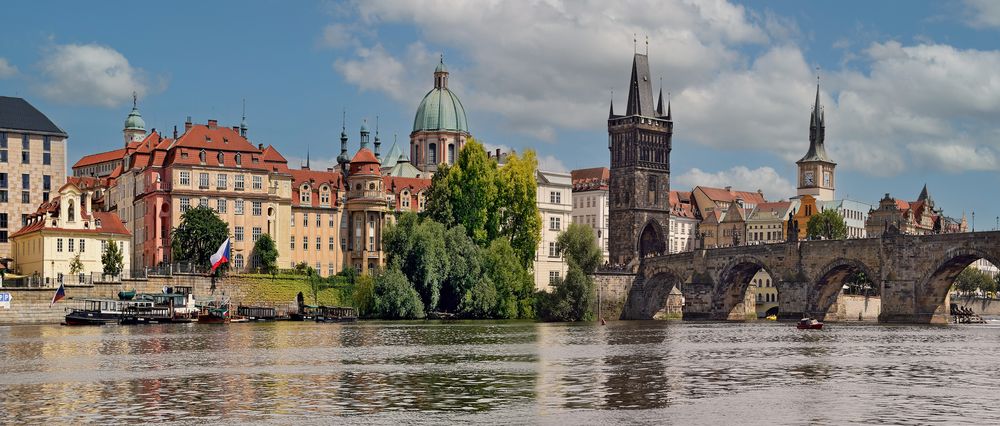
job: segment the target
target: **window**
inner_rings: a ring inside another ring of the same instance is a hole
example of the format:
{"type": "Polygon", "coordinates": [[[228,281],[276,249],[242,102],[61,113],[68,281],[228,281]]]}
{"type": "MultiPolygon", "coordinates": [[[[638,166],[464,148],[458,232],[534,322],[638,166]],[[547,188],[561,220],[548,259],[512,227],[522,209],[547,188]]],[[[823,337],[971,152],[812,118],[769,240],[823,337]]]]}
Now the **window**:
{"type": "Polygon", "coordinates": [[[225,164],[224,163],[224,153],[220,151],[217,155],[218,164],[221,165],[225,164]]]}
{"type": "Polygon", "coordinates": [[[449,144],[448,147],[447,158],[448,164],[454,164],[455,158],[455,148],[454,144],[449,144]]]}
{"type": "Polygon", "coordinates": [[[320,203],[325,206],[328,206],[330,202],[330,194],[328,189],[327,188],[323,188],[321,189],[320,198],[320,203]]]}
{"type": "Polygon", "coordinates": [[[333,250],[335,249],[336,242],[334,237],[329,237],[328,249],[332,251],[333,250]]]}
{"type": "Polygon", "coordinates": [[[300,189],[300,203],[307,204],[311,203],[311,191],[309,185],[303,185],[300,189]]]}
{"type": "Polygon", "coordinates": [[[7,132],[0,132],[0,163],[6,163],[8,160],[8,151],[7,132]]]}
{"type": "Polygon", "coordinates": [[[22,174],[22,189],[25,190],[29,190],[30,188],[30,175],[28,174],[22,174]]]}
{"type": "Polygon", "coordinates": [[[321,227],[321,219],[322,215],[321,213],[317,213],[316,216],[316,227],[321,227]]]}
{"type": "Polygon", "coordinates": [[[552,271],[549,271],[549,284],[554,284],[560,277],[560,271],[556,270],[552,271]]]}
{"type": "Polygon", "coordinates": [[[255,190],[261,190],[263,186],[262,183],[262,176],[260,176],[254,175],[256,176],[252,176],[252,188],[255,190]]]}
{"type": "Polygon", "coordinates": [[[328,263],[327,268],[328,273],[326,274],[329,276],[335,275],[333,263],[328,263]]]}
{"type": "MultiPolygon", "coordinates": [[[[7,173],[0,173],[0,203],[4,203],[8,202],[8,190],[7,192],[8,184],[8,177],[7,173]]],[[[2,134],[0,134],[0,137],[2,137],[2,134]]]]}
{"type": "Polygon", "coordinates": [[[252,201],[252,215],[255,216],[262,216],[262,202],[260,201],[252,201]]]}
{"type": "Polygon", "coordinates": [[[217,200],[217,205],[216,209],[218,213],[227,213],[227,200],[223,198],[221,198],[217,200]]]}
{"type": "Polygon", "coordinates": [[[244,240],[244,227],[242,226],[236,226],[234,229],[234,240],[240,242],[244,240]]]}
{"type": "Polygon", "coordinates": [[[101,253],[104,253],[107,249],[107,241],[105,240],[101,240],[101,253]]]}
{"type": "Polygon", "coordinates": [[[550,194],[550,203],[555,204],[561,204],[561,192],[557,191],[551,191],[550,194]]]}
{"type": "Polygon", "coordinates": [[[51,140],[49,136],[43,136],[43,165],[51,165],[51,140]]]}
{"type": "Polygon", "coordinates": [[[308,236],[304,236],[303,238],[303,242],[302,247],[304,250],[308,250],[308,244],[309,238],[308,236]]]}
{"type": "Polygon", "coordinates": [[[240,199],[238,199],[234,201],[234,214],[239,215],[243,215],[244,213],[244,200],[240,199]]]}
{"type": "Polygon", "coordinates": [[[221,190],[225,190],[227,187],[228,174],[221,173],[217,175],[217,189],[221,190]]]}
{"type": "Polygon", "coordinates": [[[208,207],[209,202],[207,197],[201,197],[199,201],[199,207],[208,207]]]}
{"type": "Polygon", "coordinates": [[[241,154],[239,153],[238,152],[235,156],[235,161],[237,165],[241,165],[242,161],[241,160],[241,154]]]}
{"type": "Polygon", "coordinates": [[[22,164],[30,164],[30,140],[28,134],[24,134],[22,137],[22,164]]]}
{"type": "Polygon", "coordinates": [[[243,191],[244,189],[244,176],[240,174],[236,174],[234,178],[234,189],[237,191],[243,191]]]}
{"type": "Polygon", "coordinates": [[[321,238],[322,237],[317,236],[315,240],[315,244],[317,252],[318,251],[320,251],[322,247],[321,238]]]}
{"type": "Polygon", "coordinates": [[[190,172],[188,171],[181,171],[179,174],[180,185],[185,186],[191,185],[190,184],[190,172]]]}
{"type": "Polygon", "coordinates": [[[63,252],[63,240],[62,238],[58,238],[57,241],[57,252],[63,252]]]}
{"type": "Polygon", "coordinates": [[[199,188],[202,189],[208,189],[209,187],[209,174],[207,173],[200,173],[199,176],[199,188]]]}
{"type": "Polygon", "coordinates": [[[430,143],[428,146],[428,159],[430,164],[437,164],[437,147],[435,143],[430,143]]]}
{"type": "Polygon", "coordinates": [[[304,227],[308,227],[309,221],[309,214],[310,213],[307,212],[303,213],[303,225],[304,227]]]}
{"type": "Polygon", "coordinates": [[[74,244],[75,240],[71,238],[67,239],[68,244],[67,249],[68,247],[68,252],[74,252],[74,244]]]}
{"type": "Polygon", "coordinates": [[[558,231],[561,230],[561,219],[558,217],[550,217],[550,230],[558,231]]]}
{"type": "Polygon", "coordinates": [[[81,253],[85,252],[85,241],[84,239],[80,239],[79,242],[79,248],[81,253]]]}
{"type": "Polygon", "coordinates": [[[553,258],[558,257],[558,253],[557,244],[554,242],[549,242],[548,245],[548,257],[549,257],[553,258]]]}
{"type": "Polygon", "coordinates": [[[334,217],[336,217],[332,214],[330,214],[329,217],[329,227],[333,228],[334,226],[335,228],[335,222],[334,217]]]}
{"type": "Polygon", "coordinates": [[[295,236],[290,236],[290,249],[294,250],[295,248],[295,236]]]}
{"type": "Polygon", "coordinates": [[[241,254],[237,253],[234,257],[234,269],[239,270],[241,270],[244,266],[244,256],[241,254]]]}
{"type": "Polygon", "coordinates": [[[74,222],[75,220],[75,204],[71,199],[68,204],[67,214],[69,223],[70,222],[74,222]]]}
{"type": "Polygon", "coordinates": [[[255,242],[261,237],[262,233],[262,228],[260,227],[253,227],[252,230],[252,240],[255,242]]]}
{"type": "Polygon", "coordinates": [[[190,199],[186,197],[182,197],[181,199],[180,197],[180,209],[182,213],[187,212],[190,208],[190,199]]]}
{"type": "Polygon", "coordinates": [[[374,220],[369,220],[368,231],[368,252],[375,252],[375,224],[374,220]]]}
{"type": "Polygon", "coordinates": [[[205,150],[203,148],[199,153],[199,159],[201,163],[205,163],[206,161],[207,155],[205,150]]]}
{"type": "Polygon", "coordinates": [[[49,201],[49,192],[51,189],[51,175],[43,175],[43,201],[49,201]]]}
{"type": "Polygon", "coordinates": [[[295,226],[296,221],[295,220],[296,213],[292,212],[290,216],[291,218],[290,222],[290,226],[294,228],[295,226]]]}
{"type": "Polygon", "coordinates": [[[8,240],[8,213],[0,213],[0,243],[6,243],[8,240]]]}

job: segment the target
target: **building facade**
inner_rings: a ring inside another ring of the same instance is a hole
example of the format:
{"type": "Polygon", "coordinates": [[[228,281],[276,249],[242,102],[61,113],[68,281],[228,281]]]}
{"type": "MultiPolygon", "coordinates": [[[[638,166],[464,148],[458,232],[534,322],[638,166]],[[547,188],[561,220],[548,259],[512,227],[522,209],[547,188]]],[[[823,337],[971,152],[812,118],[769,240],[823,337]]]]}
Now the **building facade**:
{"type": "Polygon", "coordinates": [[[124,259],[123,266],[127,267],[131,246],[129,234],[115,213],[101,211],[96,205],[102,201],[100,196],[107,188],[108,179],[71,177],[49,201],[41,203],[35,212],[28,216],[26,225],[11,236],[14,258],[16,262],[15,270],[24,275],[39,276],[44,284],[88,282],[91,274],[101,274],[103,270],[102,255],[107,244],[118,244],[124,259]],[[72,271],[71,263],[79,259],[80,271],[72,271]]]}
{"type": "Polygon", "coordinates": [[[668,253],[674,253],[691,251],[697,248],[699,229],[699,220],[691,200],[691,192],[670,191],[669,197],[670,207],[670,214],[669,219],[670,227],[668,247],[668,253]]]}
{"type": "Polygon", "coordinates": [[[833,210],[843,217],[847,230],[847,238],[867,238],[866,225],[869,213],[874,208],[871,204],[850,200],[843,199],[817,203],[821,211],[833,210]]]}
{"type": "Polygon", "coordinates": [[[797,209],[799,200],[766,203],[760,203],[747,218],[747,227],[746,240],[749,245],[786,242],[787,238],[787,230],[788,220],[793,211],[797,209]]]}
{"type": "Polygon", "coordinates": [[[27,224],[28,217],[34,213],[40,204],[50,201],[57,191],[66,181],[66,155],[68,135],[45,115],[22,98],[0,96],[0,258],[11,257],[12,252],[9,237],[27,224]]]}
{"type": "Polygon", "coordinates": [[[836,179],[835,174],[836,163],[830,160],[825,150],[825,114],[820,103],[820,97],[819,86],[817,85],[816,97],[810,120],[810,145],[807,154],[796,163],[798,167],[798,197],[809,195],[820,201],[829,201],[834,200],[836,179]]]}
{"type": "Polygon", "coordinates": [[[601,249],[603,262],[608,262],[608,207],[609,169],[605,167],[571,170],[572,190],[572,222],[588,225],[593,229],[598,245],[601,249]]]}
{"type": "Polygon", "coordinates": [[[886,232],[896,232],[913,235],[926,235],[930,234],[968,232],[968,224],[964,213],[961,219],[949,218],[943,214],[943,210],[937,207],[925,184],[916,201],[906,201],[892,197],[887,192],[877,207],[871,210],[866,221],[866,231],[868,236],[879,236],[886,232]]]}
{"type": "Polygon", "coordinates": [[[537,181],[537,204],[542,222],[542,232],[533,267],[536,289],[541,290],[548,290],[549,286],[556,280],[565,277],[567,267],[563,255],[558,251],[556,243],[559,235],[568,228],[573,216],[573,195],[572,174],[565,173],[538,171],[536,175],[537,181]]]}
{"type": "Polygon", "coordinates": [[[628,264],[648,255],[667,252],[669,213],[668,197],[670,189],[670,158],[673,124],[668,103],[665,112],[661,88],[658,106],[654,110],[650,71],[647,55],[635,53],[633,61],[626,111],[624,115],[616,115],[612,104],[609,111],[608,124],[610,160],[609,207],[609,253],[610,261],[615,264],[628,264]]]}

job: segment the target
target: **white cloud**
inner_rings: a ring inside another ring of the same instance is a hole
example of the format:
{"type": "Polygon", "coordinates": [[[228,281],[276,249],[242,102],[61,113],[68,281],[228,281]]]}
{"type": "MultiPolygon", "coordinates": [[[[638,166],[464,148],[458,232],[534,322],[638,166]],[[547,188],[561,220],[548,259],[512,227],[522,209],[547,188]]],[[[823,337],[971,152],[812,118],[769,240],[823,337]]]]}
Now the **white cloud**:
{"type": "Polygon", "coordinates": [[[1000,27],[1000,3],[994,0],[965,0],[967,23],[974,28],[987,28],[991,27],[995,28],[1000,27]]]}
{"type": "Polygon", "coordinates": [[[17,74],[18,70],[16,66],[12,65],[4,58],[0,56],[0,79],[9,77],[13,76],[17,74]]]}
{"type": "Polygon", "coordinates": [[[908,146],[909,150],[913,153],[916,161],[924,167],[931,167],[950,172],[975,171],[989,171],[998,169],[997,157],[994,150],[986,147],[979,147],[951,144],[931,144],[926,143],[908,146]]]}
{"type": "Polygon", "coordinates": [[[113,48],[96,44],[68,44],[51,47],[39,65],[46,80],[38,87],[43,96],[56,102],[114,107],[130,100],[133,90],[142,96],[154,91],[162,90],[166,84],[161,78],[158,84],[151,84],[142,69],[132,66],[124,56],[113,48]]]}
{"type": "Polygon", "coordinates": [[[428,52],[422,43],[417,42],[410,45],[407,50],[408,54],[405,58],[398,59],[388,52],[380,43],[370,48],[360,47],[355,50],[356,58],[352,59],[339,59],[334,64],[334,69],[343,75],[345,79],[363,91],[381,91],[397,101],[412,104],[418,101],[427,88],[427,84],[419,84],[415,79],[415,74],[410,69],[410,63],[423,63],[427,65],[431,63],[432,54],[428,52]],[[407,61],[407,66],[402,62],[407,61]]]}
{"type": "Polygon", "coordinates": [[[328,25],[324,28],[320,43],[323,46],[333,48],[342,48],[356,46],[360,43],[354,35],[359,29],[344,23],[334,23],[328,25]]]}
{"type": "Polygon", "coordinates": [[[570,170],[559,159],[554,156],[550,155],[538,156],[538,169],[542,171],[557,172],[567,172],[570,170]]]}
{"type": "Polygon", "coordinates": [[[754,191],[761,190],[767,200],[774,201],[787,198],[794,195],[795,191],[792,184],[771,167],[761,167],[752,170],[743,166],[739,166],[714,173],[702,171],[698,168],[694,168],[685,173],[675,177],[671,185],[672,189],[685,191],[690,190],[697,186],[705,186],[721,188],[729,186],[735,190],[748,191],[754,191]]]}

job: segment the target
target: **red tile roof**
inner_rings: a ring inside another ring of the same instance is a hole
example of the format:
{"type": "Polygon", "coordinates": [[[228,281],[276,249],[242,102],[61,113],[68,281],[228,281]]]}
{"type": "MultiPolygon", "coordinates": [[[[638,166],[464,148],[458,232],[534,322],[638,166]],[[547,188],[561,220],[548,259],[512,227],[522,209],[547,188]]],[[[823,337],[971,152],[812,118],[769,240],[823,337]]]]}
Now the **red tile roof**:
{"type": "Polygon", "coordinates": [[[728,190],[721,188],[716,188],[701,186],[695,188],[700,188],[707,197],[713,201],[732,202],[738,199],[742,199],[745,203],[760,204],[767,202],[762,193],[758,192],[736,191],[728,190]]]}
{"type": "Polygon", "coordinates": [[[320,207],[319,190],[323,184],[329,185],[331,192],[330,207],[335,206],[340,202],[337,198],[337,192],[341,187],[341,173],[338,171],[319,171],[295,169],[288,169],[288,173],[292,176],[293,180],[292,185],[292,199],[291,201],[293,206],[301,206],[301,198],[300,189],[305,182],[309,184],[311,194],[310,199],[310,207],[320,207]]]}
{"type": "Polygon", "coordinates": [[[363,174],[380,174],[380,163],[372,151],[367,148],[361,148],[355,155],[350,162],[350,175],[363,174]]]}
{"type": "Polygon", "coordinates": [[[419,211],[419,194],[423,191],[430,187],[432,180],[424,178],[414,178],[402,177],[384,176],[383,179],[386,190],[390,193],[396,195],[394,210],[403,210],[403,199],[402,194],[403,190],[408,190],[409,204],[409,209],[415,212],[419,211]]]}
{"type": "Polygon", "coordinates": [[[574,191],[582,191],[600,189],[608,189],[608,185],[610,177],[609,169],[605,167],[581,169],[571,171],[571,179],[574,191]]]}
{"type": "Polygon", "coordinates": [[[120,149],[89,155],[83,157],[75,163],[72,167],[74,169],[98,164],[122,159],[124,156],[126,151],[125,147],[120,149]]]}

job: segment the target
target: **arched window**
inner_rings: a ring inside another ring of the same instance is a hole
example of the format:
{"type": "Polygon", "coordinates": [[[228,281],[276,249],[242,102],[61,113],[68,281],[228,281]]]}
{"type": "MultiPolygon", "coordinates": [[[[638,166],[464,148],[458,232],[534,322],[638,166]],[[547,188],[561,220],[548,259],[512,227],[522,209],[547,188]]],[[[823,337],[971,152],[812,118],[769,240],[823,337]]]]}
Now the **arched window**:
{"type": "Polygon", "coordinates": [[[311,203],[311,190],[308,184],[304,184],[300,189],[300,203],[311,203]]]}
{"type": "Polygon", "coordinates": [[[235,162],[237,165],[241,165],[241,154],[239,153],[238,152],[235,156],[235,162]]]}
{"type": "Polygon", "coordinates": [[[217,155],[217,157],[219,165],[225,164],[224,163],[224,153],[220,151],[217,155]]]}
{"type": "Polygon", "coordinates": [[[437,164],[437,154],[436,149],[437,147],[435,143],[430,143],[428,146],[428,155],[427,157],[430,164],[437,164]]]}
{"type": "Polygon", "coordinates": [[[206,162],[206,151],[203,149],[202,149],[199,154],[199,159],[202,163],[206,162]]]}
{"type": "Polygon", "coordinates": [[[68,217],[68,221],[72,222],[75,221],[75,205],[72,200],[70,200],[68,205],[67,216],[68,217]]]}
{"type": "Polygon", "coordinates": [[[234,257],[234,269],[239,270],[243,269],[244,263],[244,256],[241,254],[237,253],[234,257]]]}
{"type": "Polygon", "coordinates": [[[410,195],[407,190],[403,190],[400,195],[401,199],[401,206],[405,208],[409,208],[410,206],[410,195]]]}
{"type": "Polygon", "coordinates": [[[453,144],[448,144],[447,157],[448,164],[454,164],[455,158],[455,145],[453,144]]]}

